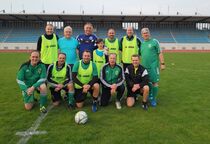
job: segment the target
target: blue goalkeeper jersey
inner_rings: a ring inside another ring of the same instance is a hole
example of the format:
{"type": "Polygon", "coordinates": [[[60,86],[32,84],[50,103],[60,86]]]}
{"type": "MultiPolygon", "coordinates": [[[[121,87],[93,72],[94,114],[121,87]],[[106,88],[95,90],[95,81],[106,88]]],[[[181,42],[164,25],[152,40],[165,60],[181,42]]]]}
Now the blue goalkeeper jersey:
{"type": "Polygon", "coordinates": [[[91,54],[92,57],[93,55],[93,50],[95,50],[97,48],[96,43],[97,38],[96,35],[92,34],[90,35],[80,34],[82,35],[79,35],[78,34],[77,39],[79,43],[78,49],[79,51],[79,58],[82,59],[82,54],[84,50],[88,50],[91,51],[92,56],[91,54]]]}

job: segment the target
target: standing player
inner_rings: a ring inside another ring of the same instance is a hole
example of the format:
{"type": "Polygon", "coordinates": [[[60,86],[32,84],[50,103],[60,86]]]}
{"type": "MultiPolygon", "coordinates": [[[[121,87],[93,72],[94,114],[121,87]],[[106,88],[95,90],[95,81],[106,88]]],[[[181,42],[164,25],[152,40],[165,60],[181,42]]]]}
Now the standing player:
{"type": "Polygon", "coordinates": [[[66,58],[66,54],[64,53],[59,53],[58,57],[58,61],[53,64],[52,64],[48,67],[47,74],[47,80],[49,84],[52,97],[53,104],[56,106],[59,105],[61,99],[61,91],[62,89],[66,91],[67,93],[68,100],[68,104],[69,108],[74,108],[74,93],[72,77],[71,71],[71,67],[65,63],[66,58]]]}
{"type": "Polygon", "coordinates": [[[147,28],[143,28],[141,31],[142,36],[144,40],[141,47],[141,56],[142,62],[141,60],[142,65],[146,68],[149,74],[149,78],[150,82],[149,84],[150,90],[149,98],[151,106],[155,107],[157,105],[156,100],[156,99],[158,92],[159,73],[159,69],[164,70],[165,68],[165,66],[163,54],[158,41],[155,39],[151,38],[149,29],[147,28]]]}
{"type": "Polygon", "coordinates": [[[139,49],[141,45],[141,41],[136,36],[135,34],[134,36],[134,31],[132,27],[129,26],[126,31],[126,33],[127,35],[122,38],[120,44],[121,42],[122,57],[123,67],[125,71],[126,67],[132,63],[131,60],[131,56],[134,54],[139,54],[139,49]]]}
{"type": "Polygon", "coordinates": [[[66,55],[66,63],[70,65],[71,67],[72,69],[74,64],[77,60],[77,52],[76,52],[78,45],[78,41],[73,37],[72,36],[72,28],[70,26],[66,26],[64,29],[64,37],[60,38],[58,41],[58,45],[60,52],[65,53],[66,55]]]}
{"type": "Polygon", "coordinates": [[[143,95],[142,102],[142,108],[145,110],[149,109],[148,108],[147,102],[149,91],[149,85],[148,87],[149,78],[147,70],[142,66],[140,64],[140,56],[138,55],[132,55],[132,65],[130,65],[126,68],[125,73],[125,75],[127,87],[128,92],[127,93],[127,105],[128,107],[132,107],[134,105],[136,98],[137,94],[139,94],[143,95]]]}
{"type": "Polygon", "coordinates": [[[118,38],[115,38],[115,30],[112,28],[110,28],[107,33],[107,37],[108,35],[107,39],[106,37],[104,43],[105,45],[108,49],[109,53],[115,53],[117,57],[116,63],[119,64],[121,62],[120,51],[120,44],[118,38]]]}
{"type": "Polygon", "coordinates": [[[78,37],[77,35],[77,39],[79,43],[78,49],[79,53],[79,58],[82,59],[82,55],[85,50],[89,50],[91,52],[91,56],[93,56],[93,49],[94,51],[97,47],[96,46],[96,42],[97,38],[93,33],[93,25],[90,23],[86,23],[84,26],[84,34],[80,34],[78,37]]]}
{"type": "Polygon", "coordinates": [[[33,108],[34,102],[34,93],[36,89],[40,91],[40,110],[42,113],[46,113],[47,111],[45,107],[47,100],[47,89],[45,84],[46,78],[46,70],[45,65],[40,62],[40,55],[38,51],[32,51],[30,55],[30,60],[21,65],[17,75],[17,82],[22,92],[25,108],[26,110],[30,110],[33,108]]]}
{"type": "Polygon", "coordinates": [[[97,47],[98,47],[97,49],[93,51],[93,61],[96,65],[98,73],[99,78],[100,76],[101,69],[106,62],[107,61],[107,57],[106,53],[104,49],[104,46],[103,39],[97,39],[97,47]]]}
{"type": "Polygon", "coordinates": [[[116,107],[117,109],[121,109],[121,104],[120,102],[123,95],[125,89],[124,84],[123,85],[125,79],[124,72],[121,66],[117,64],[116,63],[116,54],[112,53],[109,56],[109,62],[102,67],[100,79],[102,84],[102,92],[101,101],[101,105],[104,106],[108,105],[109,101],[111,96],[115,95],[117,92],[116,101],[116,107]]]}
{"type": "Polygon", "coordinates": [[[73,81],[74,81],[75,95],[74,97],[76,101],[76,105],[78,108],[82,108],[84,104],[84,101],[86,97],[88,92],[90,92],[92,95],[93,100],[92,107],[92,111],[95,112],[97,111],[97,101],[99,94],[99,84],[97,83],[98,79],[98,75],[96,65],[91,60],[91,52],[87,50],[86,49],[83,53],[83,59],[75,63],[75,64],[72,71],[73,81]]]}
{"type": "Polygon", "coordinates": [[[45,28],[45,34],[40,36],[37,43],[37,49],[40,53],[41,55],[41,59],[42,63],[44,63],[46,67],[46,70],[48,66],[56,61],[57,61],[58,51],[58,37],[55,33],[54,35],[54,29],[52,24],[47,24],[45,28]]]}

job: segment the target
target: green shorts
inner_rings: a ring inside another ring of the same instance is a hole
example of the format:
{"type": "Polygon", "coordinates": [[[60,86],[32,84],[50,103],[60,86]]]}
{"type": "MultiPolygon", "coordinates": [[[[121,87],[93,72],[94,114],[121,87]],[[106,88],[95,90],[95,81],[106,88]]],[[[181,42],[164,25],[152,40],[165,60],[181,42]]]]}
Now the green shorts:
{"type": "Polygon", "coordinates": [[[24,104],[33,103],[34,101],[34,92],[32,95],[28,96],[26,92],[22,91],[23,98],[24,104]]]}
{"type": "Polygon", "coordinates": [[[153,68],[149,68],[147,69],[149,77],[150,82],[156,83],[159,82],[160,78],[159,67],[155,67],[153,68]]]}

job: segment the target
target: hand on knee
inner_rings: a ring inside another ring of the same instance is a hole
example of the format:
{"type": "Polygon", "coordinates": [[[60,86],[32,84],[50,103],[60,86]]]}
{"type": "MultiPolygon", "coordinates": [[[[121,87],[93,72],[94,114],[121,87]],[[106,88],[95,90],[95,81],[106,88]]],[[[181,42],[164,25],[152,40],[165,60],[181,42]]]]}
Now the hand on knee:
{"type": "Polygon", "coordinates": [[[25,109],[27,110],[31,110],[33,108],[33,104],[32,103],[30,104],[25,104],[25,109]]]}
{"type": "Polygon", "coordinates": [[[129,107],[133,107],[135,100],[134,102],[134,98],[130,97],[128,97],[127,100],[127,106],[129,107]]]}

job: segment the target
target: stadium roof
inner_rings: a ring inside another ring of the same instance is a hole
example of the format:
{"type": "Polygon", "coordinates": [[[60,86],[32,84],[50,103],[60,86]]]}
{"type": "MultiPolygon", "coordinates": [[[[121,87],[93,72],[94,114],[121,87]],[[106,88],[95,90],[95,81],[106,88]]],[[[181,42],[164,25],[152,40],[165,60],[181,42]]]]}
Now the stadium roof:
{"type": "Polygon", "coordinates": [[[192,16],[174,15],[169,16],[165,15],[89,15],[83,14],[85,15],[79,14],[81,15],[59,14],[11,14],[7,13],[9,14],[2,13],[4,14],[0,14],[0,20],[3,21],[29,21],[94,21],[113,22],[117,22],[121,21],[130,22],[175,22],[198,22],[209,23],[210,21],[210,16],[202,16],[196,15],[192,16]]]}

